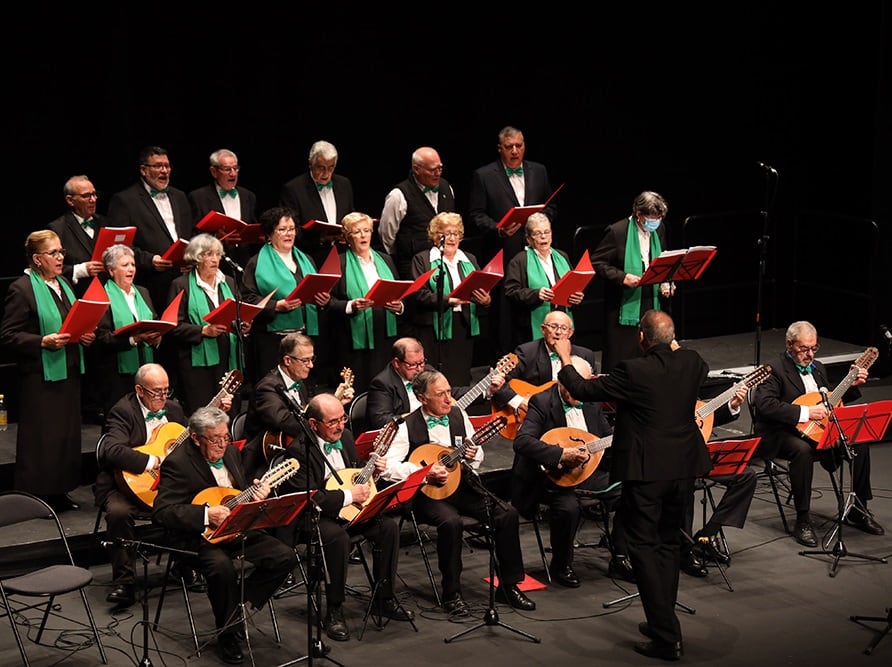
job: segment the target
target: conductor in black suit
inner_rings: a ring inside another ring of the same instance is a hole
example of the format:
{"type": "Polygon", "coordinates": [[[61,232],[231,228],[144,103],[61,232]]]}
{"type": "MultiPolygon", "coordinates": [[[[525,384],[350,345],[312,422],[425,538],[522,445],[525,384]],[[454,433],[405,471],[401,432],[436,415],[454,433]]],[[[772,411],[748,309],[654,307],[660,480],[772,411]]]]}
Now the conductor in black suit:
{"type": "Polygon", "coordinates": [[[63,189],[65,200],[70,210],[49,223],[48,227],[58,235],[66,252],[63,265],[63,274],[71,283],[76,296],[81,298],[94,277],[105,269],[102,261],[92,261],[96,235],[100,227],[109,226],[109,219],[97,213],[97,203],[100,195],[87,175],[74,175],[67,180],[63,189]]]}
{"type": "MultiPolygon", "coordinates": [[[[320,140],[311,145],[308,159],[309,171],[292,178],[283,185],[278,204],[293,211],[295,224],[300,228],[311,219],[340,225],[344,216],[355,210],[353,188],[350,179],[335,172],[339,156],[336,147],[328,141],[320,140]]],[[[322,265],[327,257],[333,244],[341,240],[341,233],[324,233],[314,230],[301,230],[296,243],[301,250],[312,257],[317,267],[322,265]]]]}
{"type": "Polygon", "coordinates": [[[562,365],[558,378],[574,398],[584,401],[596,400],[617,402],[617,411],[610,470],[611,479],[622,482],[622,517],[638,588],[647,620],[638,630],[652,641],[634,644],[635,651],[647,656],[673,660],[683,656],[682,631],[675,611],[680,565],[680,538],[684,523],[685,507],[693,493],[695,478],[708,472],[711,466],[708,450],[692,415],[696,409],[698,390],[708,374],[708,366],[698,353],[689,349],[672,350],[675,334],[673,320],[666,312],[650,310],[641,318],[639,335],[644,356],[623,360],[607,375],[585,380],[571,365],[571,345],[568,339],[557,340],[555,347],[562,365]]]}

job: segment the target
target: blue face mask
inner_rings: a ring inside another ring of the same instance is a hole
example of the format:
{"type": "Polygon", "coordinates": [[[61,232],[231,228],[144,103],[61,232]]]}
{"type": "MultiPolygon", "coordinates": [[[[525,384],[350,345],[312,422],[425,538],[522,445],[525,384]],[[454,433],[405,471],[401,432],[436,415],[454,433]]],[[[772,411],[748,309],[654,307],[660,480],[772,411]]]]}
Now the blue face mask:
{"type": "Polygon", "coordinates": [[[644,225],[644,229],[649,232],[655,232],[659,227],[661,223],[661,219],[645,219],[644,225]]]}

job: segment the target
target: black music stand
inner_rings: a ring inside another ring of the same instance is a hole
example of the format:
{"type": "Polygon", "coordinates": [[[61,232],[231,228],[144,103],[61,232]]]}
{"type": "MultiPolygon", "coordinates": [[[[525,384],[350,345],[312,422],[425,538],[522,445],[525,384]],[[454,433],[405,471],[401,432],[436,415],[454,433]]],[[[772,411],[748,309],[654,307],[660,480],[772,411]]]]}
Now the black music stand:
{"type": "MultiPolygon", "coordinates": [[[[429,464],[408,476],[405,480],[387,487],[379,491],[375,495],[346,526],[348,530],[352,527],[369,521],[378,520],[381,514],[400,508],[411,500],[417,491],[426,483],[425,479],[433,464],[429,464]]],[[[386,624],[382,616],[375,617],[372,613],[379,588],[383,582],[376,580],[373,585],[368,606],[363,619],[363,625],[358,638],[362,640],[369,618],[373,616],[373,621],[376,627],[381,628],[386,624]]],[[[413,629],[418,632],[414,620],[409,620],[413,629]]],[[[378,546],[372,548],[377,552],[378,546]]]]}
{"type": "Polygon", "coordinates": [[[876,635],[862,652],[866,655],[871,655],[881,639],[887,635],[892,631],[892,606],[885,609],[887,613],[886,618],[871,616],[849,616],[850,620],[863,626],[876,631],[876,635]],[[882,630],[876,630],[865,625],[865,622],[886,622],[886,627],[882,630]]]}
{"type": "Polygon", "coordinates": [[[835,577],[839,563],[842,558],[849,557],[886,564],[887,559],[849,552],[845,545],[842,534],[842,526],[852,508],[866,515],[867,510],[859,501],[853,490],[844,495],[844,471],[848,462],[850,484],[852,484],[852,468],[855,452],[851,448],[856,444],[882,440],[892,417],[892,399],[866,404],[836,407],[830,410],[830,420],[821,440],[816,447],[817,451],[830,450],[842,453],[843,460],[838,467],[839,481],[830,473],[837,499],[838,509],[835,528],[823,542],[826,548],[819,550],[799,551],[800,555],[806,556],[817,555],[831,555],[833,559],[829,573],[829,577],[835,577]],[[832,543],[832,548],[827,547],[832,543]]]}

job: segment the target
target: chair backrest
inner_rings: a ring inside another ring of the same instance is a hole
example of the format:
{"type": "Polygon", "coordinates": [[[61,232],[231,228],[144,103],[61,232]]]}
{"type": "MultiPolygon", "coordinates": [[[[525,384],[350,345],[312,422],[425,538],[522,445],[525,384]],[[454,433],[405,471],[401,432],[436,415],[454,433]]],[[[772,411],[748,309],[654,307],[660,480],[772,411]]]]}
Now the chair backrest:
{"type": "Polygon", "coordinates": [[[368,392],[366,391],[355,396],[349,407],[348,416],[351,431],[355,437],[368,430],[367,407],[367,400],[368,392]]]}
{"type": "Polygon", "coordinates": [[[245,438],[245,426],[247,415],[247,411],[243,410],[233,417],[230,424],[230,432],[232,440],[235,441],[241,440],[245,438]]]}
{"type": "Polygon", "coordinates": [[[95,451],[96,462],[99,469],[104,468],[104,458],[105,454],[104,450],[105,444],[105,440],[107,433],[102,433],[98,439],[96,444],[95,451]]]}
{"type": "Polygon", "coordinates": [[[48,504],[38,498],[27,493],[16,491],[7,491],[0,494],[0,528],[36,519],[45,519],[49,517],[55,517],[53,510],[48,504]]]}

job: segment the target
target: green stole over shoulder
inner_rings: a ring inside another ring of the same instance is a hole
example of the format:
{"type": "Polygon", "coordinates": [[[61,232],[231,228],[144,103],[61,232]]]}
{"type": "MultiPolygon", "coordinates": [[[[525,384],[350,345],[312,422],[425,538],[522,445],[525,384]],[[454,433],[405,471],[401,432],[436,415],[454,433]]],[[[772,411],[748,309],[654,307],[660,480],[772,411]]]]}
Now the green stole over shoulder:
{"type": "MultiPolygon", "coordinates": [[[[374,349],[374,335],[373,308],[368,308],[358,312],[354,312],[350,320],[352,343],[354,350],[365,349],[374,349]]],[[[350,300],[362,298],[367,294],[370,287],[367,283],[358,258],[352,250],[348,250],[345,254],[345,274],[347,295],[350,300]]],[[[395,279],[389,267],[381,256],[374,250],[370,251],[378,274],[381,279],[391,280],[395,279]]],[[[396,336],[397,326],[396,316],[389,311],[385,311],[386,335],[390,337],[396,336]]]]}
{"type": "MultiPolygon", "coordinates": [[[[542,265],[538,253],[528,246],[525,250],[527,257],[527,282],[529,288],[538,290],[543,287],[552,287],[542,265]]],[[[552,309],[550,302],[540,302],[538,306],[530,311],[530,320],[532,341],[543,337],[541,327],[546,316],[552,309]]],[[[563,256],[551,248],[550,253],[555,275],[557,280],[572,269],[563,256]]],[[[572,322],[572,315],[568,313],[572,322]]]]}
{"type": "MultiPolygon", "coordinates": [[[[137,312],[136,320],[127,303],[125,295],[119,286],[112,280],[108,280],[104,286],[109,299],[113,323],[115,329],[131,324],[135,321],[153,319],[153,314],[135,285],[130,288],[134,291],[134,302],[137,312]]],[[[142,349],[145,362],[149,363],[154,361],[153,348],[145,343],[139,343],[139,345],[117,352],[117,369],[120,374],[134,374],[140,366],[140,357],[139,350],[142,349]]]]}
{"type": "MultiPolygon", "coordinates": [[[[61,327],[62,321],[61,312],[49,286],[33,269],[28,272],[36,303],[41,335],[45,336],[57,333],[61,327]]],[[[44,381],[56,381],[68,379],[67,362],[67,351],[66,346],[56,350],[51,350],[47,348],[41,348],[41,356],[44,381]]],[[[76,300],[72,291],[64,281],[59,278],[58,283],[72,307],[76,300]]],[[[83,349],[78,345],[80,372],[84,374],[83,349]]]]}
{"type": "MultiPolygon", "coordinates": [[[[188,304],[187,313],[189,321],[194,324],[205,324],[204,318],[210,311],[207,294],[197,283],[195,270],[188,273],[188,304]]],[[[192,365],[198,367],[207,367],[214,366],[220,363],[219,347],[217,338],[202,337],[202,341],[192,346],[191,355],[192,365]]],[[[236,336],[230,332],[229,337],[229,354],[228,365],[229,369],[239,369],[236,352],[236,336]]],[[[233,297],[232,292],[224,279],[219,286],[219,291],[224,300],[233,297]]]]}
{"type": "MultiPolygon", "coordinates": [[[[256,266],[255,277],[260,293],[264,295],[276,290],[271,298],[274,300],[286,298],[294,289],[297,283],[294,275],[285,264],[279,254],[270,243],[266,243],[260,249],[256,266]]],[[[267,326],[267,331],[276,331],[298,329],[306,326],[306,335],[315,336],[319,335],[317,305],[304,303],[304,307],[289,312],[277,313],[274,319],[267,326]]],[[[317,272],[311,260],[305,253],[293,247],[292,255],[303,276],[317,272]]]]}
{"type": "MultiPolygon", "coordinates": [[[[647,285],[640,287],[623,287],[619,316],[619,325],[635,326],[640,322],[641,308],[641,298],[648,298],[652,300],[652,308],[659,311],[659,303],[657,292],[658,285],[647,285]]],[[[638,235],[637,224],[630,215],[626,242],[624,264],[624,272],[640,276],[644,273],[644,269],[638,235]]],[[[650,235],[650,255],[651,261],[661,253],[661,244],[657,233],[653,231],[650,235]]]]}
{"type": "MultiPolygon", "coordinates": [[[[443,322],[441,339],[440,313],[433,311],[433,326],[436,339],[441,340],[451,340],[453,335],[453,310],[451,306],[442,314],[443,322]]],[[[477,313],[477,304],[470,302],[469,307],[471,335],[476,337],[480,331],[477,313]]],[[[442,261],[439,257],[431,262],[431,268],[436,269],[428,282],[435,295],[437,294],[437,273],[442,261]]],[[[473,264],[465,260],[460,260],[458,264],[461,268],[464,276],[475,270],[473,264]]],[[[451,288],[455,289],[451,284],[451,275],[447,269],[445,273],[451,288]]],[[[444,296],[449,293],[444,285],[444,296]]]]}

